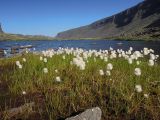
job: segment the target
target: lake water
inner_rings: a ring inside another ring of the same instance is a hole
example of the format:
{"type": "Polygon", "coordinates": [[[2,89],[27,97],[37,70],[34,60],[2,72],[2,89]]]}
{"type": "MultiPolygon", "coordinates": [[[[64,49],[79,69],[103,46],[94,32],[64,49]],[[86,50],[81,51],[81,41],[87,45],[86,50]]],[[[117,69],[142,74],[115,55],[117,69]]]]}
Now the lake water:
{"type": "MultiPolygon", "coordinates": [[[[155,53],[160,55],[160,41],[125,41],[113,40],[115,41],[107,40],[58,40],[50,41],[46,40],[36,41],[29,41],[25,40],[27,41],[0,41],[0,48],[1,48],[5,49],[10,50],[11,47],[16,46],[20,46],[33,45],[37,51],[39,51],[49,49],[51,48],[56,49],[59,47],[67,48],[65,47],[71,48],[71,47],[75,48],[79,47],[77,48],[90,49],[97,49],[95,50],[104,49],[109,49],[111,47],[115,49],[121,49],[126,50],[130,48],[128,47],[133,47],[135,51],[136,50],[140,50],[144,48],[145,47],[147,47],[155,50],[155,53]]],[[[33,49],[32,47],[31,50],[33,49]]]]}

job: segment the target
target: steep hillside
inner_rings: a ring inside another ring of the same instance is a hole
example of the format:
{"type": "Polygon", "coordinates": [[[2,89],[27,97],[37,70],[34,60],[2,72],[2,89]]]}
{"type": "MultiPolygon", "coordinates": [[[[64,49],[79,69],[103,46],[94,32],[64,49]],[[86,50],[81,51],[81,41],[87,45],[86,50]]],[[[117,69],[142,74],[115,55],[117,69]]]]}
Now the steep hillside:
{"type": "Polygon", "coordinates": [[[159,39],[160,37],[160,0],[146,0],[133,7],[119,13],[110,17],[105,18],[97,21],[89,25],[73,29],[62,32],[57,34],[56,38],[63,39],[76,39],[91,38],[96,39],[101,38],[129,39],[159,39]]]}

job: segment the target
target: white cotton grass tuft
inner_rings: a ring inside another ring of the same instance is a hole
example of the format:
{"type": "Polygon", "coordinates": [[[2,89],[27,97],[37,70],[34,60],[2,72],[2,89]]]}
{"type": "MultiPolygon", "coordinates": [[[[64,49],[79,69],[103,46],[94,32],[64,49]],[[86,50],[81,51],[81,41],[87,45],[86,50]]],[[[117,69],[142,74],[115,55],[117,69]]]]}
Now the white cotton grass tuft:
{"type": "Polygon", "coordinates": [[[56,68],[55,73],[58,73],[58,70],[56,68]]]}
{"type": "Polygon", "coordinates": [[[24,61],[22,62],[26,62],[26,58],[21,59],[24,61]]]}
{"type": "Polygon", "coordinates": [[[47,68],[43,68],[43,72],[46,73],[48,73],[48,69],[47,68]]]}
{"type": "Polygon", "coordinates": [[[134,63],[133,62],[132,58],[128,58],[128,63],[130,64],[134,63]]]}
{"type": "Polygon", "coordinates": [[[22,69],[22,65],[21,65],[20,61],[16,61],[16,65],[17,65],[19,69],[22,69]]]}
{"type": "Polygon", "coordinates": [[[106,75],[109,76],[111,76],[111,72],[110,71],[106,71],[106,75]]]}
{"type": "Polygon", "coordinates": [[[150,58],[151,60],[155,60],[156,58],[157,57],[153,54],[150,54],[150,58]]]}
{"type": "Polygon", "coordinates": [[[80,70],[85,70],[86,65],[85,62],[82,57],[76,56],[78,57],[73,58],[73,61],[70,62],[71,66],[73,64],[77,66],[77,68],[78,66],[80,70]]]}
{"type": "Polygon", "coordinates": [[[102,77],[104,75],[104,71],[101,69],[100,68],[99,73],[102,77]]]}
{"type": "Polygon", "coordinates": [[[41,57],[40,55],[40,61],[44,60],[43,59],[42,55],[41,57]]]}
{"type": "Polygon", "coordinates": [[[22,94],[25,95],[26,95],[26,91],[22,91],[22,94]]]}
{"type": "Polygon", "coordinates": [[[140,65],[140,61],[136,61],[136,64],[139,65],[140,65]]]}
{"type": "Polygon", "coordinates": [[[56,82],[61,82],[61,79],[58,75],[55,79],[56,82]]]}
{"type": "Polygon", "coordinates": [[[112,70],[113,69],[113,65],[110,63],[108,63],[107,66],[107,70],[112,70]]]}
{"type": "Polygon", "coordinates": [[[140,85],[136,85],[135,88],[136,92],[141,93],[142,91],[142,86],[140,85]]]}
{"type": "Polygon", "coordinates": [[[19,66],[20,65],[20,61],[16,61],[16,65],[19,66]]]}
{"type": "Polygon", "coordinates": [[[134,74],[137,76],[140,76],[141,74],[141,69],[139,68],[135,68],[134,74]]]}
{"type": "Polygon", "coordinates": [[[44,58],[43,60],[46,64],[47,62],[47,58],[44,58]]]}
{"type": "Polygon", "coordinates": [[[17,66],[20,68],[18,69],[22,69],[22,65],[17,66]]]}
{"type": "Polygon", "coordinates": [[[64,61],[66,59],[65,55],[63,55],[62,58],[64,61]]]}
{"type": "Polygon", "coordinates": [[[148,63],[149,66],[154,66],[154,60],[150,59],[148,63]]]}
{"type": "Polygon", "coordinates": [[[144,96],[145,98],[149,98],[149,94],[144,94],[144,96]]]}
{"type": "Polygon", "coordinates": [[[108,62],[108,57],[104,57],[104,61],[107,62],[108,62]]]}

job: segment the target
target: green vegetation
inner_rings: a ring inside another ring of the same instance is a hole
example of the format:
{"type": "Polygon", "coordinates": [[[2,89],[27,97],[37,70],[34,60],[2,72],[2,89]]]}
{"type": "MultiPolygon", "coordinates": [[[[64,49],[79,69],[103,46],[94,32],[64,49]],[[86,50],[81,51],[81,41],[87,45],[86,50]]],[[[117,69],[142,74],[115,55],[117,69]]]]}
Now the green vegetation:
{"type": "Polygon", "coordinates": [[[4,33],[0,33],[0,41],[5,40],[51,40],[55,39],[51,37],[36,35],[38,36],[34,35],[27,35],[13,34],[4,33]]]}
{"type": "Polygon", "coordinates": [[[79,112],[91,107],[98,106],[102,109],[102,120],[113,119],[120,120],[124,119],[149,120],[153,119],[155,120],[159,120],[160,116],[160,66],[158,62],[152,67],[148,66],[148,62],[145,57],[140,59],[141,63],[137,65],[135,60],[131,65],[123,58],[111,59],[107,62],[97,57],[95,62],[94,57],[88,58],[88,62],[86,62],[86,66],[85,70],[81,70],[74,65],[70,65],[70,61],[73,59],[73,55],[67,55],[65,54],[61,55],[55,55],[51,58],[46,58],[48,59],[47,63],[40,61],[40,55],[28,54],[24,54],[26,55],[11,57],[13,58],[4,58],[0,59],[0,111],[1,111],[22,105],[25,103],[34,102],[36,103],[34,115],[27,116],[30,118],[34,119],[34,117],[39,120],[42,119],[51,120],[55,120],[69,116],[74,113],[79,112]],[[108,63],[113,63],[113,69],[111,72],[111,76],[102,76],[98,73],[100,69],[105,69],[108,63]],[[134,70],[137,66],[141,68],[142,72],[141,76],[134,75],[134,70]],[[135,91],[135,85],[141,84],[143,91],[139,93],[135,91]],[[23,67],[20,70],[16,65],[16,61],[20,61],[23,67]],[[48,73],[43,73],[43,68],[48,68],[48,73]],[[62,81],[59,82],[55,80],[58,75],[62,81]],[[25,63],[22,58],[26,59],[25,63]],[[62,59],[64,55],[66,59],[62,59]],[[145,93],[149,96],[144,96],[145,93]],[[25,90],[26,94],[23,93],[25,90]]]}

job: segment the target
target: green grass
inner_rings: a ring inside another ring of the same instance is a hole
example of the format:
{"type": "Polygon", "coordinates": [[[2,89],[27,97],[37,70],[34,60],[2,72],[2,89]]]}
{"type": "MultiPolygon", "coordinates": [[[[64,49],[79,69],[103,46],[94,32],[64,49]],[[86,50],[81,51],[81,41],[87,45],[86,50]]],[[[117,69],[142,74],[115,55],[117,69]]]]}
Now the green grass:
{"type": "Polygon", "coordinates": [[[73,59],[73,55],[66,55],[66,60],[62,59],[62,55],[55,55],[51,58],[48,58],[47,64],[39,60],[39,55],[28,54],[21,56],[17,56],[10,58],[4,58],[0,60],[0,111],[14,107],[16,107],[25,103],[34,101],[36,105],[34,109],[36,113],[36,118],[41,119],[45,119],[56,120],[61,118],[65,118],[71,115],[82,111],[88,108],[99,106],[102,111],[102,120],[113,119],[131,119],[142,120],[146,119],[151,120],[151,119],[158,120],[160,119],[160,66],[158,62],[154,67],[149,67],[147,62],[145,58],[140,61],[142,61],[140,65],[136,65],[136,61],[130,66],[127,61],[121,58],[109,60],[108,62],[104,62],[104,61],[98,58],[94,61],[93,57],[88,59],[88,64],[86,61],[86,69],[82,71],[74,65],[70,65],[70,61],[73,59]],[[111,76],[99,76],[99,69],[105,69],[108,63],[112,63],[114,68],[111,72],[111,76]],[[134,69],[137,67],[141,68],[143,74],[139,77],[134,75],[134,69]],[[137,93],[134,86],[138,84],[142,85],[143,93],[137,93]],[[18,59],[23,66],[22,70],[18,68],[15,63],[18,59]],[[55,79],[56,76],[60,76],[62,82],[56,82],[55,79]],[[43,73],[43,68],[48,68],[48,74],[43,73]],[[145,98],[143,94],[149,94],[149,98],[145,98]],[[22,91],[26,91],[27,94],[23,96],[22,91]],[[23,56],[27,61],[25,62],[22,61],[23,56]],[[58,73],[54,72],[57,68],[58,73]]]}

